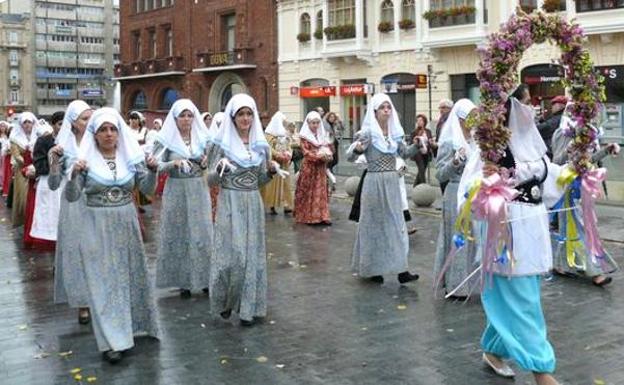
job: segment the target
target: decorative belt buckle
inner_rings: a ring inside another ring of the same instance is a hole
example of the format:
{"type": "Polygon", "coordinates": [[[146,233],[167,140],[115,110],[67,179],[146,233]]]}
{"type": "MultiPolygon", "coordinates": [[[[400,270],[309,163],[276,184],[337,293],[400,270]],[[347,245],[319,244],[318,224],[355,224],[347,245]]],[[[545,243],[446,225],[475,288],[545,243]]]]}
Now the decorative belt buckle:
{"type": "Polygon", "coordinates": [[[532,199],[537,200],[541,198],[541,191],[538,185],[533,185],[530,190],[530,194],[532,199]]]}
{"type": "Polygon", "coordinates": [[[109,201],[113,203],[117,203],[121,201],[123,199],[124,195],[123,189],[119,187],[110,187],[106,193],[106,196],[109,201]]]}

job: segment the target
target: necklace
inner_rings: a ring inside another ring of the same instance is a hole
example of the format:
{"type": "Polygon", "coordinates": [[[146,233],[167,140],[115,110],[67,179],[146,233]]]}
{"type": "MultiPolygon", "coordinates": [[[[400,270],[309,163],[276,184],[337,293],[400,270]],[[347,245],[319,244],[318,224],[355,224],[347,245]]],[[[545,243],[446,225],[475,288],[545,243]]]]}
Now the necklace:
{"type": "Polygon", "coordinates": [[[113,176],[113,179],[116,180],[117,172],[116,162],[115,155],[111,156],[113,157],[104,157],[104,159],[107,165],[113,176]]]}

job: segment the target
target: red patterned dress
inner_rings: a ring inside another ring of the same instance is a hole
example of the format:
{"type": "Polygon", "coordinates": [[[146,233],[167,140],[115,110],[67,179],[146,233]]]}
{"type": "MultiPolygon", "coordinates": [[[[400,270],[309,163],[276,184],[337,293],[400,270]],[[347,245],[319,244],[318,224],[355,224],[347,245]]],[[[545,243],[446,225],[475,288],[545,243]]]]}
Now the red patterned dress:
{"type": "Polygon", "coordinates": [[[295,199],[295,208],[294,215],[297,223],[315,224],[324,223],[328,224],[331,223],[329,208],[329,194],[326,171],[328,160],[319,153],[320,148],[302,138],[301,145],[304,157],[298,179],[296,184],[295,199]]]}

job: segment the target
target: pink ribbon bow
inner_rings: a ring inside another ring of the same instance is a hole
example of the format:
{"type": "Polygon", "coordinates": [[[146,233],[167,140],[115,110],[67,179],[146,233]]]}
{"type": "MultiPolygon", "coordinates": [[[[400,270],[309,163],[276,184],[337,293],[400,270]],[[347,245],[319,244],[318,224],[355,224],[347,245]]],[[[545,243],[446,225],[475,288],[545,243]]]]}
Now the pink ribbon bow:
{"type": "Polygon", "coordinates": [[[604,167],[588,171],[582,176],[581,193],[581,203],[586,240],[586,246],[592,258],[601,257],[605,254],[598,232],[597,225],[597,219],[595,211],[595,200],[599,198],[603,195],[601,187],[602,182],[605,180],[607,171],[604,167]]]}

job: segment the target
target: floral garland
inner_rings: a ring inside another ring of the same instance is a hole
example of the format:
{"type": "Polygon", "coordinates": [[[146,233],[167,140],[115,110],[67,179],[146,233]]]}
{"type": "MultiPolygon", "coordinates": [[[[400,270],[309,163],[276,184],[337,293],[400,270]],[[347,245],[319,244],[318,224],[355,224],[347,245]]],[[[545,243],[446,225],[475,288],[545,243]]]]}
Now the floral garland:
{"type": "Polygon", "coordinates": [[[518,83],[517,78],[517,69],[523,53],[532,45],[548,41],[556,43],[562,51],[561,62],[565,72],[564,86],[569,89],[574,103],[572,110],[572,120],[576,122],[576,128],[567,133],[573,139],[568,148],[570,166],[581,176],[594,167],[591,161],[591,155],[596,149],[597,130],[591,123],[598,113],[600,104],[606,100],[602,76],[595,71],[588,51],[583,47],[586,40],[583,30],[578,24],[568,22],[557,14],[552,15],[539,11],[527,14],[517,7],[516,13],[495,33],[488,36],[486,46],[478,49],[481,59],[477,75],[480,82],[481,105],[468,122],[476,128],[475,135],[482,152],[482,159],[487,162],[498,162],[503,155],[511,134],[509,130],[504,124],[506,110],[505,105],[508,95],[518,83]]]}

